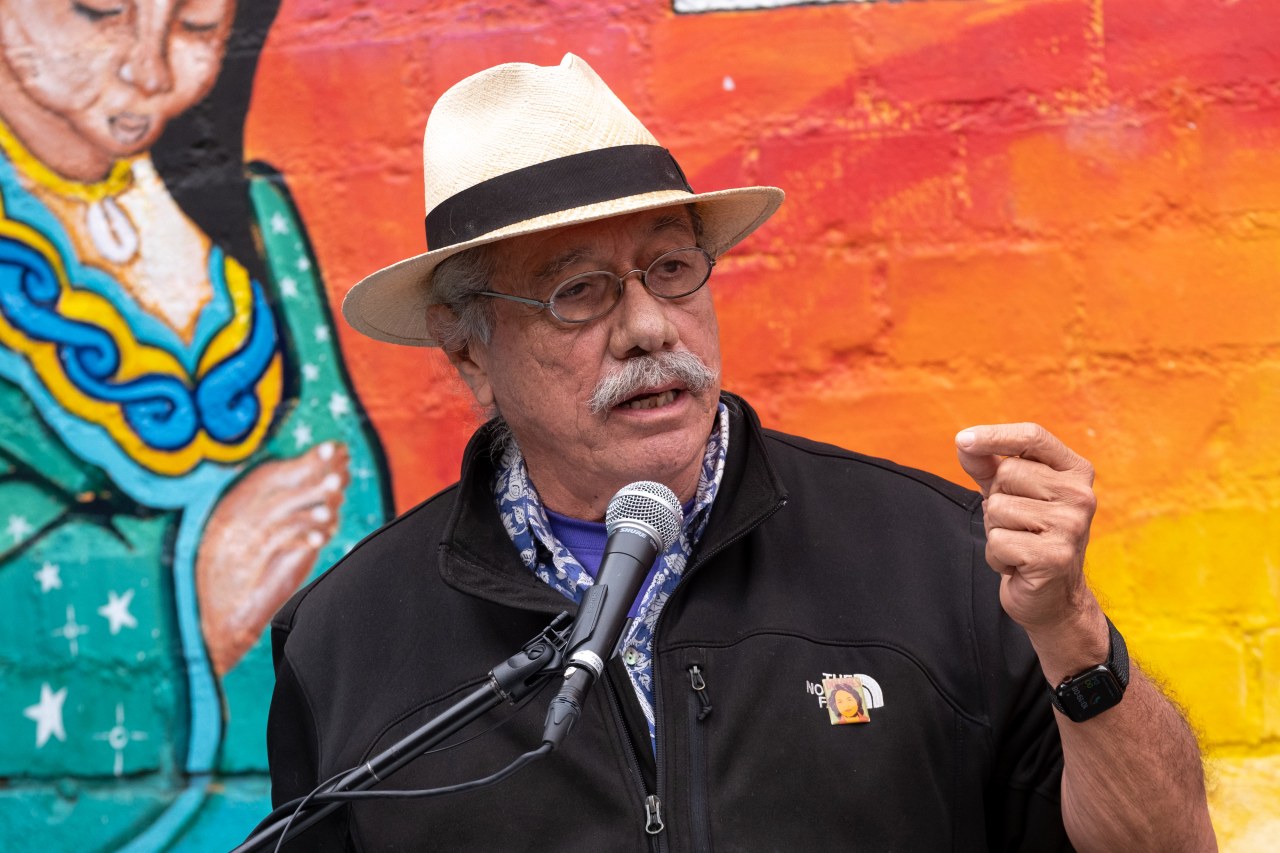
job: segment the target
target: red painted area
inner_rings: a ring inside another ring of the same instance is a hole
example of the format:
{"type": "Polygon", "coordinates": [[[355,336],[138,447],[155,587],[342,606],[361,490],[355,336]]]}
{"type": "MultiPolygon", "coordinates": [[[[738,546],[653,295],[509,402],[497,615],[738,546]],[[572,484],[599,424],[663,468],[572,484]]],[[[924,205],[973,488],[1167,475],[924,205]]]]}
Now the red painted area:
{"type": "MultiPolygon", "coordinates": [[[[555,63],[567,49],[583,54],[676,153],[698,190],[760,182],[783,186],[790,198],[778,216],[723,265],[715,280],[725,333],[726,384],[749,394],[788,425],[959,476],[947,449],[951,432],[965,423],[974,387],[1036,385],[1037,370],[1075,357],[1079,384],[1093,381],[1092,359],[1162,349],[1211,360],[1213,347],[1273,346],[1280,332],[1263,286],[1274,239],[1255,217],[1276,208],[1280,109],[1258,81],[1275,79],[1275,18],[1248,1],[1235,4],[1131,0],[1124,2],[945,2],[799,7],[763,12],[676,16],[663,2],[596,7],[518,2],[483,8],[460,2],[436,4],[425,14],[409,3],[380,4],[376,14],[286,2],[262,62],[250,140],[256,154],[277,162],[291,182],[314,237],[335,302],[361,275],[422,249],[418,138],[429,104],[458,77],[503,60],[555,63]],[[916,410],[892,435],[861,420],[862,397],[883,395],[886,387],[916,410]],[[819,417],[792,418],[780,401],[811,397],[832,402],[819,417]]],[[[388,447],[402,508],[448,483],[467,428],[468,405],[446,369],[422,370],[437,355],[386,347],[343,333],[351,368],[388,447]]],[[[1043,413],[1063,435],[1107,464],[1109,444],[1089,435],[1093,411],[1076,407],[1043,413]]],[[[1016,415],[1016,401],[993,391],[996,407],[1016,415]]],[[[1142,480],[1117,458],[1119,481],[1142,480]]]]}
{"type": "Polygon", "coordinates": [[[1104,0],[1101,5],[1106,37],[1106,70],[1111,86],[1130,95],[1156,94],[1171,84],[1192,90],[1210,87],[1237,88],[1244,84],[1265,86],[1273,83],[1280,72],[1280,18],[1271,4],[1257,0],[1208,0],[1163,0],[1159,2],[1133,2],[1129,0],[1104,0]]]}

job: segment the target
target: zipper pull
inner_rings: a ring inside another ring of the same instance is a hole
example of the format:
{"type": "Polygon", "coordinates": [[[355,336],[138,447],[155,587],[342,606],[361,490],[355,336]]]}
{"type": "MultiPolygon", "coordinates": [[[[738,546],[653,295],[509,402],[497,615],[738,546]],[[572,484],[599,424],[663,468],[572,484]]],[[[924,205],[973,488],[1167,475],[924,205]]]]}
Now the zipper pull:
{"type": "Polygon", "coordinates": [[[654,795],[651,795],[646,798],[646,819],[645,830],[648,835],[658,835],[665,827],[661,814],[661,803],[658,797],[654,795]]]}
{"type": "Polygon", "coordinates": [[[702,706],[697,718],[699,722],[706,719],[712,711],[712,706],[709,697],[706,692],[706,684],[699,666],[696,663],[689,668],[691,685],[702,706]]]}

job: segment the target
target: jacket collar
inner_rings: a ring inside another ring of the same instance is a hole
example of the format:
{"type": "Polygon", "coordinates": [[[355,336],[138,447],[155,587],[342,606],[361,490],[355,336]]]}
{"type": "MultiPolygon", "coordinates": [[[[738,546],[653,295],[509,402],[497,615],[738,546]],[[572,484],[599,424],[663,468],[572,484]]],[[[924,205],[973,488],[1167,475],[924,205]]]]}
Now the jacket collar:
{"type": "MultiPolygon", "coordinates": [[[[575,604],[550,588],[524,566],[504,527],[491,490],[496,465],[492,454],[493,423],[482,426],[473,436],[464,453],[458,496],[439,545],[439,565],[443,581],[460,591],[498,604],[550,613],[575,609],[575,604]]],[[[726,392],[721,394],[730,414],[729,452],[721,485],[709,522],[693,558],[694,565],[757,526],[787,500],[785,490],[768,458],[758,417],[743,399],[726,392]]]]}

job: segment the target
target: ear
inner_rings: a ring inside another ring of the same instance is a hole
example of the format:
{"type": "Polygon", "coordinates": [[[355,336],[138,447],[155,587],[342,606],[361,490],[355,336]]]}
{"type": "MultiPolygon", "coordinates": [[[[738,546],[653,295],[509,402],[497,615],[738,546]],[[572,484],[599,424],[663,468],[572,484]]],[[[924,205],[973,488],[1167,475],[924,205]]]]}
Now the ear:
{"type": "Polygon", "coordinates": [[[449,362],[471,390],[471,396],[476,398],[476,402],[484,411],[492,413],[494,409],[493,387],[489,380],[489,349],[478,341],[473,341],[465,346],[452,350],[445,350],[443,355],[448,356],[449,362]]]}
{"type": "MultiPolygon", "coordinates": [[[[478,404],[483,410],[490,413],[495,410],[493,390],[489,378],[489,352],[483,343],[475,341],[457,349],[445,349],[445,354],[462,379],[467,384],[478,404]]],[[[427,310],[427,324],[432,336],[439,340],[449,338],[446,332],[456,319],[454,313],[445,305],[432,305],[427,310]]]]}
{"type": "Polygon", "coordinates": [[[487,350],[482,343],[474,342],[468,346],[447,353],[450,362],[470,389],[478,405],[489,413],[495,406],[495,400],[489,376],[487,350]]]}

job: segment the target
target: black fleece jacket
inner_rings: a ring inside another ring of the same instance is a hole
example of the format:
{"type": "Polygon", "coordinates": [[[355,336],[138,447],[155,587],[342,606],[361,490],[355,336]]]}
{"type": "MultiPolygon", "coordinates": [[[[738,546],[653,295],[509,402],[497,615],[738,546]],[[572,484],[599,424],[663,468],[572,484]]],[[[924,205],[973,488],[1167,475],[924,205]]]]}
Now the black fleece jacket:
{"type": "MultiPolygon", "coordinates": [[[[1058,802],[1062,753],[1042,677],[1025,635],[999,608],[998,577],[986,566],[979,496],[928,474],[762,428],[745,402],[725,394],[732,416],[728,463],[710,522],[678,588],[661,615],[655,637],[657,752],[654,756],[637,703],[616,659],[586,701],[583,717],[562,749],[494,787],[442,798],[364,802],[343,808],[288,848],[308,850],[803,851],[833,848],[898,851],[1067,849],[1058,802]],[[869,724],[832,725],[820,695],[823,677],[859,675],[871,696],[869,724]]],[[[488,671],[544,628],[553,614],[574,607],[527,571],[502,527],[492,494],[487,428],[467,447],[461,481],[379,530],[282,608],[271,626],[278,678],[267,733],[275,803],[300,796],[335,773],[364,761],[483,683],[488,671]]],[[[488,775],[539,743],[549,690],[518,708],[505,706],[454,739],[457,745],[419,758],[380,787],[426,789],[488,775]]]]}

